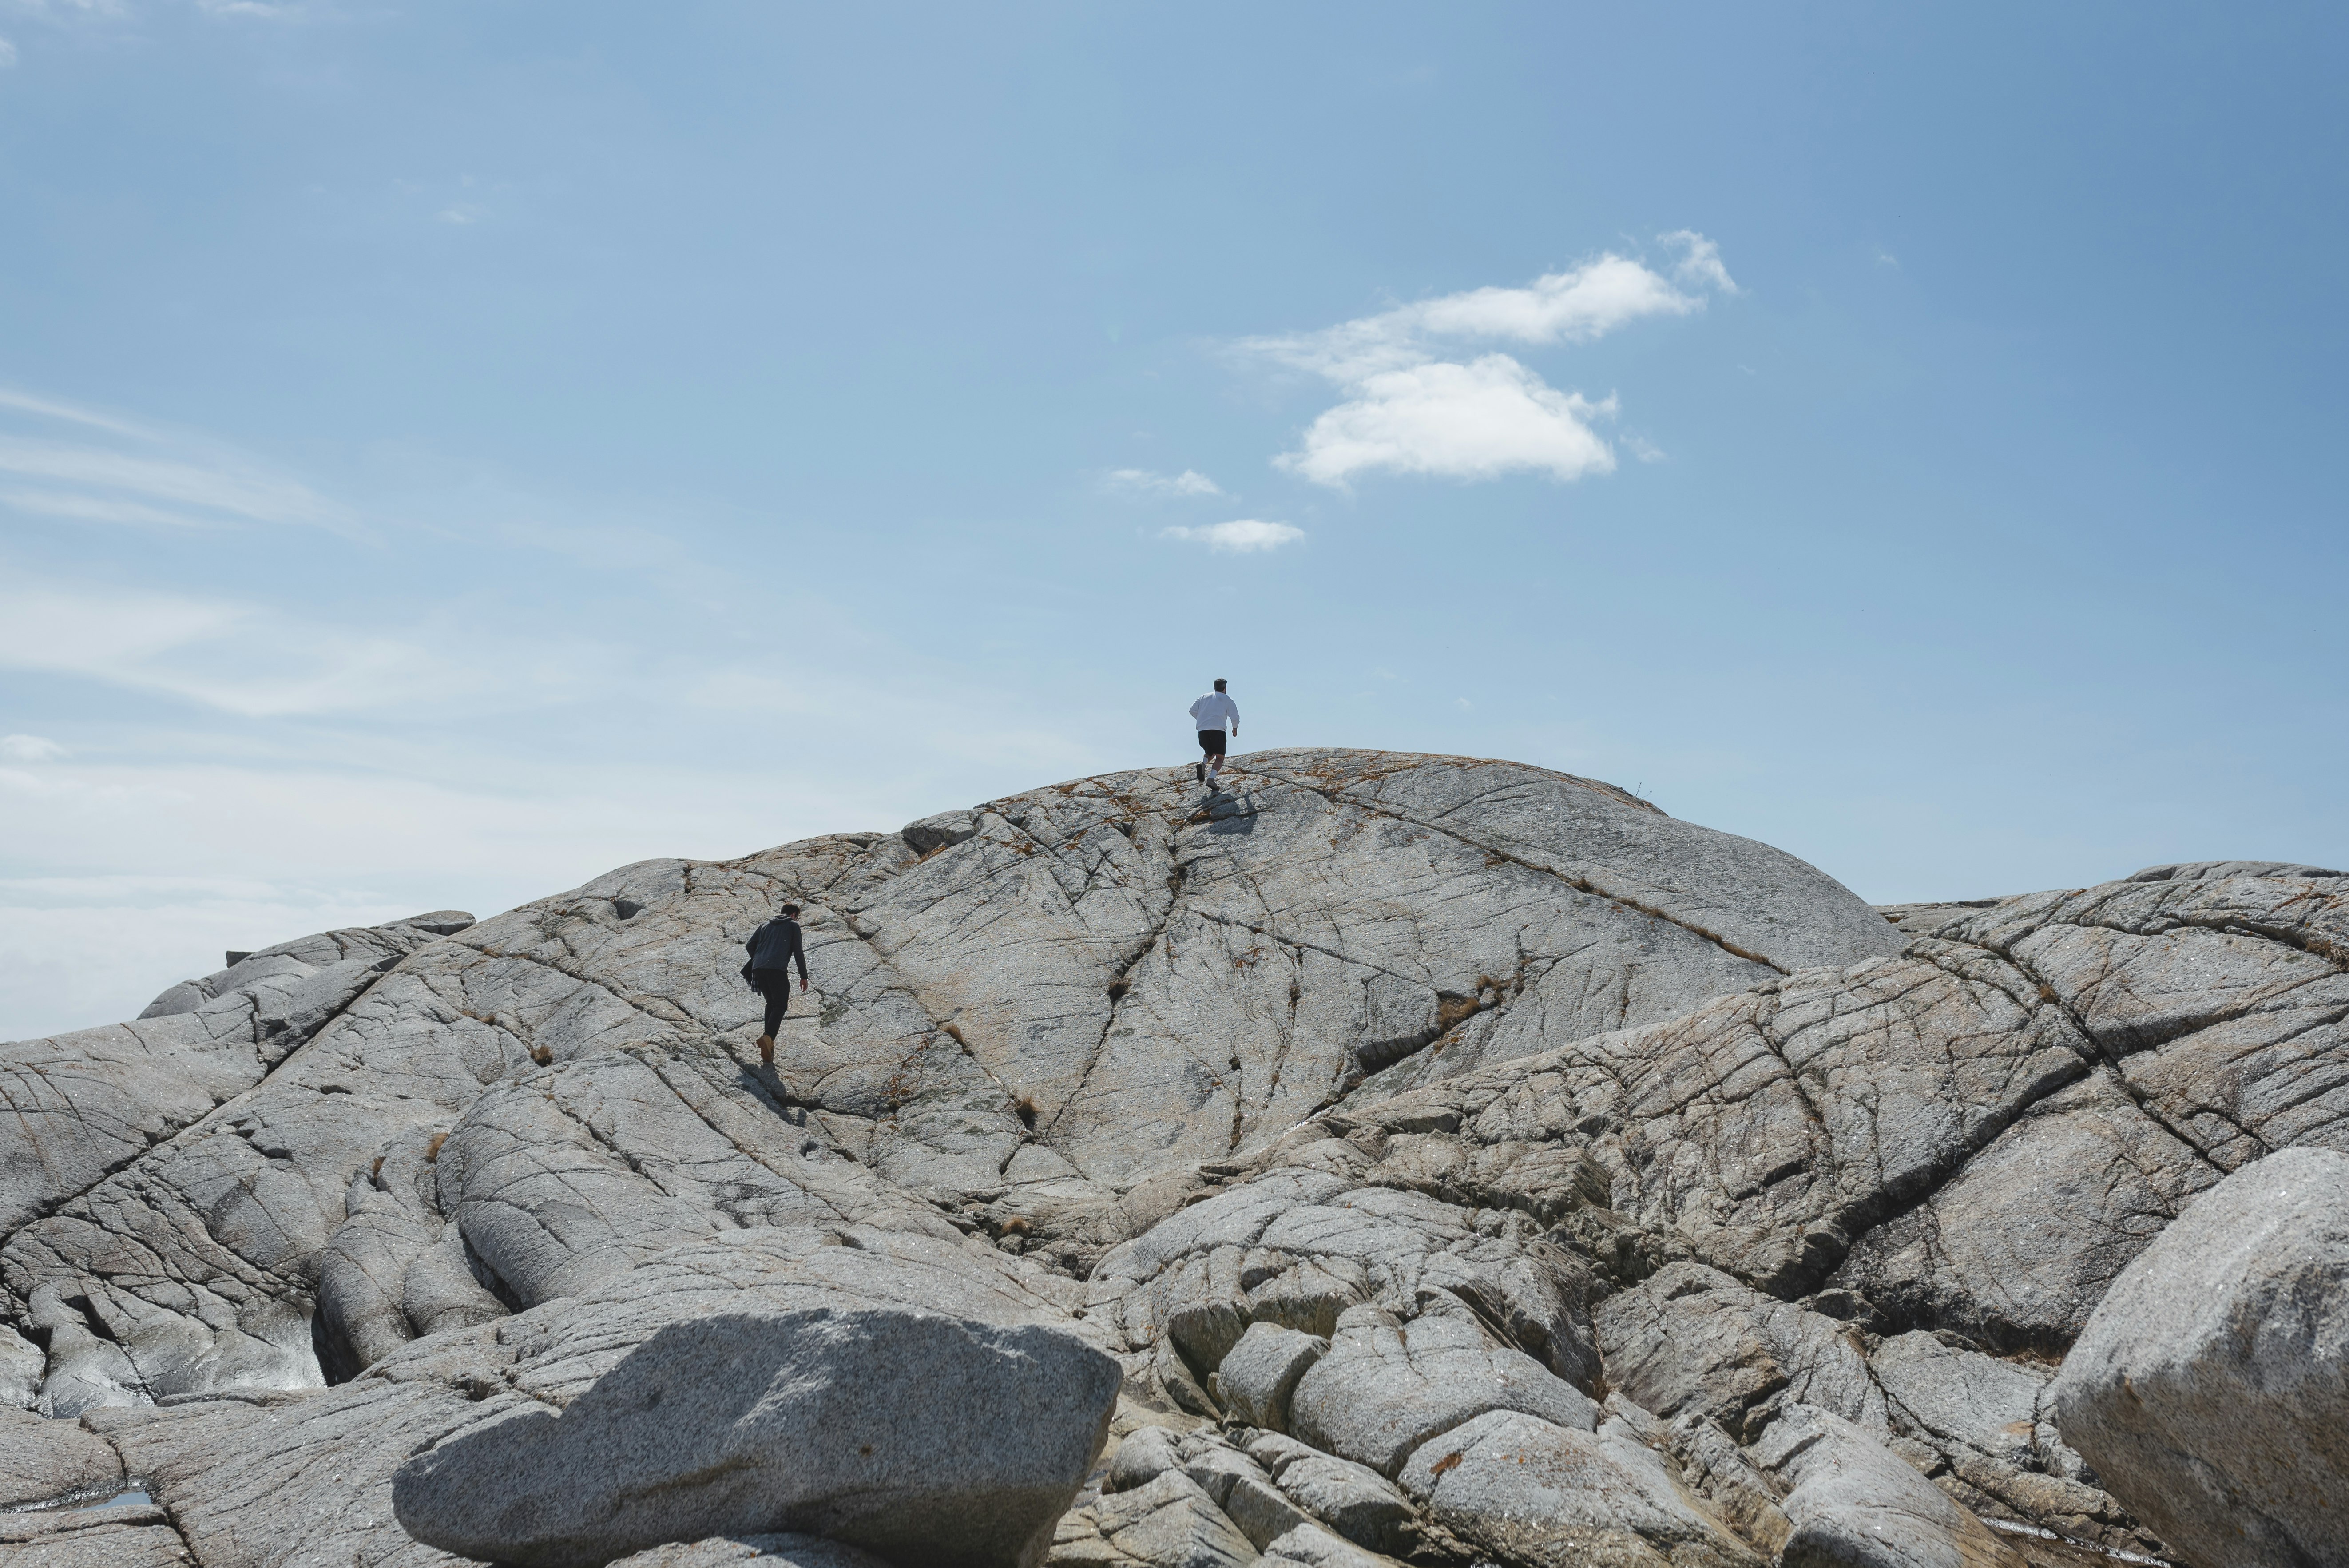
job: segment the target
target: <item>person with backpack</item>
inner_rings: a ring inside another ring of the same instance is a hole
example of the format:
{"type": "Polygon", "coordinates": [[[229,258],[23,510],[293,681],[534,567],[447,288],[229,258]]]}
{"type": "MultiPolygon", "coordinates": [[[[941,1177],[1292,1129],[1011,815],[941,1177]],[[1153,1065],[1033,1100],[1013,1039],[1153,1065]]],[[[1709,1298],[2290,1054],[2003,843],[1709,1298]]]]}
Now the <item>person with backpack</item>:
{"type": "Polygon", "coordinates": [[[1203,753],[1203,762],[1195,764],[1195,779],[1216,787],[1225,758],[1226,723],[1231,736],[1237,738],[1238,721],[1237,706],[1226,693],[1226,680],[1216,679],[1213,691],[1196,700],[1189,709],[1203,753]]]}
{"type": "Polygon", "coordinates": [[[795,903],[785,902],[777,916],[760,926],[744,944],[750,955],[742,973],[765,999],[763,1029],[758,1042],[763,1065],[772,1065],[775,1033],[787,1012],[791,993],[789,966],[796,961],[801,992],[805,992],[809,982],[802,931],[796,919],[801,909],[795,903]]]}

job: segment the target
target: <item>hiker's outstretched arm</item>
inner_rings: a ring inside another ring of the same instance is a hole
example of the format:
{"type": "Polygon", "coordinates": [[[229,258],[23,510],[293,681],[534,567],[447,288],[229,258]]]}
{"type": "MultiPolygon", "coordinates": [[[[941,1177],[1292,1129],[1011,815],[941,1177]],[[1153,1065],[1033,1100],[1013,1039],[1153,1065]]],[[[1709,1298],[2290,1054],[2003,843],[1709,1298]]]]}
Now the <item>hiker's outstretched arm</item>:
{"type": "Polygon", "coordinates": [[[802,991],[806,988],[808,981],[808,972],[804,951],[802,933],[795,931],[793,936],[792,956],[797,961],[802,991]]]}

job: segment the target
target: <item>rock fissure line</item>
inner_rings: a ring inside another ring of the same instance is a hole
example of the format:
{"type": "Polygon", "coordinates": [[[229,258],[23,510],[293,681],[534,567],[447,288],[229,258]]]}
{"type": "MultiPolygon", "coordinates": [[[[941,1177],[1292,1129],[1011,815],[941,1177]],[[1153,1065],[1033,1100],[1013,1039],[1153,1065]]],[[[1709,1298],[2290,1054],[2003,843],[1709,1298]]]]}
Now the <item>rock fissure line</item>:
{"type": "MultiPolygon", "coordinates": [[[[257,1040],[245,1044],[260,1071],[256,1080],[224,1096],[214,1098],[209,1090],[201,1091],[212,1102],[207,1110],[179,1125],[151,1133],[131,1123],[119,1123],[122,1131],[142,1139],[140,1147],[105,1165],[90,1181],[74,1190],[58,1194],[20,1225],[0,1232],[0,1251],[30,1226],[60,1213],[71,1203],[81,1199],[160,1147],[204,1124],[224,1107],[243,1099],[269,1083],[272,1077],[324,1036],[329,1029],[415,955],[446,941],[445,938],[421,947],[378,973],[341,1005],[329,1012],[305,1041],[273,1063],[266,1057],[263,1043],[257,1040]]],[[[25,1111],[19,1107],[16,1117],[25,1132],[26,1147],[37,1149],[41,1145],[24,1122],[25,1111]]],[[[258,1033],[259,1006],[247,997],[251,1027],[258,1033]]],[[[23,1064],[18,1070],[28,1070],[47,1083],[51,1081],[36,1064],[23,1064]]],[[[73,1104],[69,1096],[61,1096],[67,1108],[73,1104]]],[[[149,1044],[132,1032],[143,1046],[149,1044]]]]}
{"type": "Polygon", "coordinates": [[[1133,970],[1163,942],[1182,909],[1188,866],[1176,855],[1171,836],[1164,842],[1168,854],[1170,882],[1166,908],[1154,927],[1123,961],[1114,966],[1108,991],[1109,1007],[1100,1033],[1077,1080],[1044,1126],[1034,1133],[1038,1141],[1044,1141],[1057,1127],[1068,1110],[1079,1101],[1101,1058],[1118,1019],[1133,970]]]}
{"type": "MultiPolygon", "coordinates": [[[[2228,1170],[2199,1140],[2175,1124],[2151,1102],[2150,1097],[2129,1079],[2120,1064],[2125,1058],[2108,1049],[2046,979],[2021,957],[1983,941],[1958,939],[1961,944],[1994,954],[2037,987],[2045,1005],[2057,1008],[2094,1054],[2094,1061],[2126,1101],[2203,1163],[2224,1177],[2228,1170]]],[[[2179,1038],[2228,1019],[2215,1016],[2208,1023],[2181,1030],[2168,1039],[2179,1038]]],[[[2159,1047],[2156,1044],[2127,1054],[2133,1056],[2159,1047]]]]}
{"type": "Polygon", "coordinates": [[[1789,968],[1763,954],[1745,948],[1712,930],[1630,897],[1604,888],[1586,877],[1578,877],[1483,842],[1444,825],[1363,801],[1346,793],[1344,785],[1325,789],[1266,770],[1253,769],[1278,782],[1318,794],[1332,802],[1442,834],[1493,857],[1555,878],[1586,895],[1607,901],[1630,911],[1690,932],[1734,957],[1764,966],[1783,976],[1792,972],[1789,968]]]}

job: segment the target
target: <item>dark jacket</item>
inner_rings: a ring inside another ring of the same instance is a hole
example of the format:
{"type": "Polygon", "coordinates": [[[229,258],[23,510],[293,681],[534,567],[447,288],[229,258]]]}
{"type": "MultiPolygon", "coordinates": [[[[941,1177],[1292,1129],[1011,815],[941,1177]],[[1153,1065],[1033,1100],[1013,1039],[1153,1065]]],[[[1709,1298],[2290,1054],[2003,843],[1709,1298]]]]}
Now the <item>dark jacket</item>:
{"type": "Polygon", "coordinates": [[[808,978],[800,925],[791,918],[779,916],[760,927],[746,942],[752,971],[786,971],[792,961],[796,961],[801,980],[804,983],[808,978]]]}

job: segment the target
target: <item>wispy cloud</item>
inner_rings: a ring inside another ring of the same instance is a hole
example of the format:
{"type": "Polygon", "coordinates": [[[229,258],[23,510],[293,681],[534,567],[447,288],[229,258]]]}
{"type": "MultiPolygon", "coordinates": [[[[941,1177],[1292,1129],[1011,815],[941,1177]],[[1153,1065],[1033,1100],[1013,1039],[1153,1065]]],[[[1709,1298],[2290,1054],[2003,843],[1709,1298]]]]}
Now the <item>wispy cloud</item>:
{"type": "Polygon", "coordinates": [[[1565,482],[1614,468],[1614,453],[1591,423],[1614,413],[1616,403],[1557,391],[1511,355],[1492,352],[1462,361],[1453,345],[1480,340],[1544,346],[1588,342],[1643,317],[1687,316],[1704,309],[1709,292],[1738,292],[1714,243],[1692,230],[1659,236],[1676,255],[1668,275],[1634,258],[1608,254],[1578,267],[1543,275],[1521,287],[1488,286],[1402,306],[1314,333],[1251,338],[1239,345],[1243,352],[1321,376],[1347,390],[1349,400],[1314,420],[1296,450],[1276,458],[1277,465],[1319,483],[1342,488],[1357,474],[1379,470],[1482,481],[1515,472],[1543,472],[1565,482]]]}
{"type": "Polygon", "coordinates": [[[1157,495],[1195,496],[1224,496],[1226,493],[1209,477],[1188,468],[1179,474],[1170,476],[1146,470],[1127,468],[1112,471],[1106,477],[1106,485],[1113,490],[1157,495]]]}
{"type": "Polygon", "coordinates": [[[296,717],[399,709],[529,705],[585,694],[613,676],[612,659],[591,646],[553,648],[533,640],[496,649],[429,627],[381,632],[325,622],[260,605],[176,594],[61,585],[11,573],[0,585],[0,669],[64,675],[181,699],[248,718],[296,717]]]}
{"type": "Polygon", "coordinates": [[[1659,236],[1661,243],[1682,249],[1682,257],[1674,265],[1673,275],[1684,284],[1701,289],[1714,289],[1732,296],[1742,292],[1720,259],[1718,244],[1692,230],[1681,230],[1659,236]]]}
{"type": "Polygon", "coordinates": [[[1214,551],[1228,553],[1253,553],[1267,552],[1304,538],[1305,531],[1285,523],[1244,518],[1205,526],[1170,526],[1161,531],[1163,537],[1204,544],[1214,551]]]}
{"type": "Polygon", "coordinates": [[[22,763],[36,763],[55,760],[66,755],[66,748],[52,740],[30,734],[9,734],[0,737],[0,759],[22,763]]]}
{"type": "Polygon", "coordinates": [[[18,50],[15,44],[4,37],[0,37],[0,69],[13,67],[18,61],[18,50]]]}
{"type": "Polygon", "coordinates": [[[9,416],[0,429],[0,475],[36,483],[0,489],[0,506],[23,514],[86,522],[183,526],[239,526],[255,524],[307,525],[350,533],[357,525],[349,513],[272,465],[222,443],[172,432],[19,391],[0,389],[0,414],[9,416]]]}

